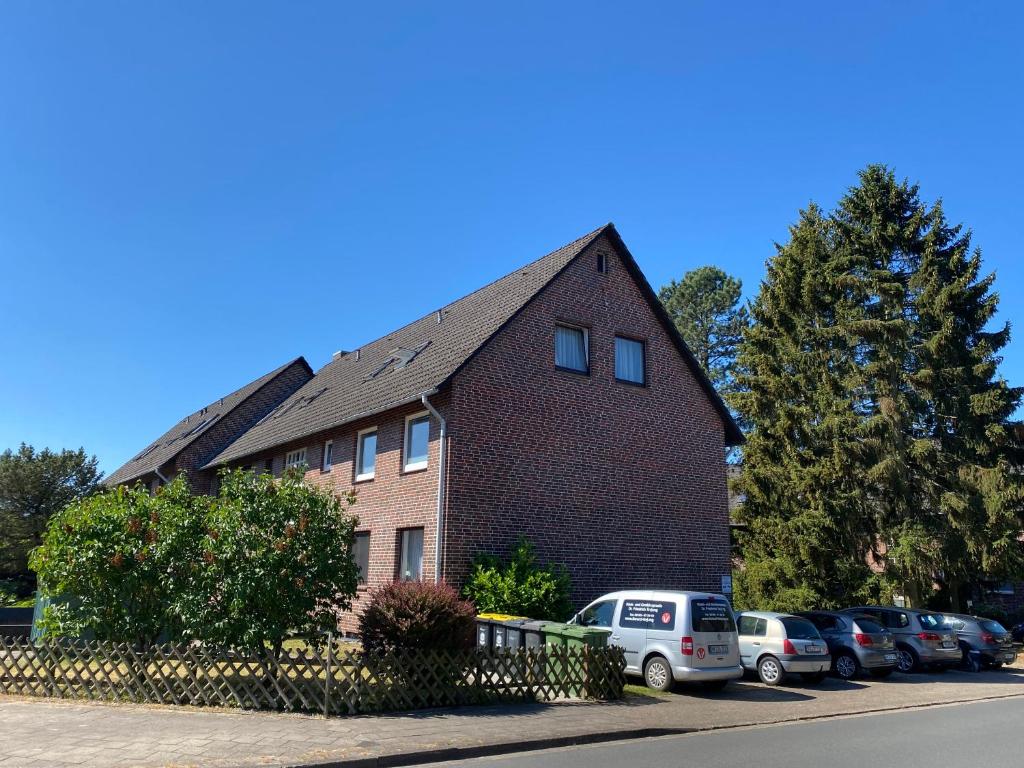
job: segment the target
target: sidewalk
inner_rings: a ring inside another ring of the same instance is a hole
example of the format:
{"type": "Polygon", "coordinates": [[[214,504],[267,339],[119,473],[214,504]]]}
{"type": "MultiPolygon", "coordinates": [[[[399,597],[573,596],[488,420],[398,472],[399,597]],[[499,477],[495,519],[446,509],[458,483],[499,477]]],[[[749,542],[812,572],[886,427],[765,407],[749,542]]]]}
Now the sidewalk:
{"type": "Polygon", "coordinates": [[[6,768],[89,766],[108,768],[175,766],[216,767],[326,765],[396,765],[589,741],[757,724],[1020,695],[1024,695],[1024,670],[1018,668],[999,672],[927,674],[845,683],[831,678],[818,687],[800,685],[774,689],[750,682],[737,683],[718,695],[686,692],[660,696],[630,696],[626,701],[605,704],[577,702],[421,711],[414,713],[329,719],[300,715],[55,701],[23,697],[0,697],[0,766],[6,768]]]}

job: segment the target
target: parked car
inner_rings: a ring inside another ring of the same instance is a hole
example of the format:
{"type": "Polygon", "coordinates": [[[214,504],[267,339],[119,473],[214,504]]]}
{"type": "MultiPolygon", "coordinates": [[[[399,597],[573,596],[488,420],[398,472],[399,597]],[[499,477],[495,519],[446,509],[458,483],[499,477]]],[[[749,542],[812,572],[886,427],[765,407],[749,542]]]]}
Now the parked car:
{"type": "Polygon", "coordinates": [[[813,623],[827,644],[832,658],[832,672],[841,679],[848,680],[855,678],[864,672],[878,678],[888,677],[897,666],[897,654],[893,634],[875,619],[865,614],[853,615],[832,611],[810,611],[794,614],[806,618],[813,623]]]}
{"type": "Polygon", "coordinates": [[[629,590],[607,594],[597,599],[573,617],[570,623],[611,629],[609,644],[624,648],[627,674],[642,676],[648,687],[661,691],[670,690],[675,682],[700,682],[706,689],[721,690],[730,680],[742,677],[737,634],[730,604],[723,595],[697,592],[629,590]]]}
{"type": "Polygon", "coordinates": [[[897,652],[897,668],[900,672],[909,673],[927,668],[941,670],[960,665],[961,653],[955,634],[946,624],[942,615],[931,611],[885,606],[862,606],[842,610],[842,613],[852,615],[869,615],[893,633],[897,652]]]}
{"type": "Polygon", "coordinates": [[[739,617],[739,643],[741,664],[745,670],[756,672],[763,683],[772,686],[781,684],[789,673],[800,673],[807,682],[822,682],[831,666],[831,659],[827,645],[812,622],[805,618],[793,615],[780,613],[752,611],[741,613],[739,617]]]}
{"type": "Polygon", "coordinates": [[[956,633],[964,664],[968,663],[970,651],[977,651],[980,655],[980,663],[985,666],[997,668],[1014,662],[1017,654],[1011,633],[998,622],[990,619],[962,614],[945,614],[946,624],[956,633]]]}
{"type": "Polygon", "coordinates": [[[1018,643],[1024,643],[1024,621],[1013,626],[1011,632],[1014,641],[1018,643]]]}

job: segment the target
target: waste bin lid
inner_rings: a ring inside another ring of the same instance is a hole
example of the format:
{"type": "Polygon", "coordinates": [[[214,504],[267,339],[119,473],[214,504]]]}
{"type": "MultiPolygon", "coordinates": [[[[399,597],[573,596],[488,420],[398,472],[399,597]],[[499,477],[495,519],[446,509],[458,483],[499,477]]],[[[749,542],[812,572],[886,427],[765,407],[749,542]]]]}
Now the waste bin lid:
{"type": "Polygon", "coordinates": [[[482,619],[496,621],[506,621],[516,619],[528,619],[529,617],[495,613],[482,613],[477,616],[478,619],[482,619]]]}
{"type": "Polygon", "coordinates": [[[542,620],[525,620],[521,625],[523,629],[529,630],[542,631],[550,622],[542,620]]]}

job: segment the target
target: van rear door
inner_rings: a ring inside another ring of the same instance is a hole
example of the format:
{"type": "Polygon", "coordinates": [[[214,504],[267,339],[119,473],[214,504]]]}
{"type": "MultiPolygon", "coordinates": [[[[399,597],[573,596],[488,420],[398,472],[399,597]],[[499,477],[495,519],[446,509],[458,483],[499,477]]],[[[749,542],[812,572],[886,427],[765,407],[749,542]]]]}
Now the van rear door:
{"type": "Polygon", "coordinates": [[[737,666],[739,662],[738,638],[731,607],[724,597],[715,595],[691,597],[689,601],[689,611],[693,653],[687,664],[695,668],[709,668],[737,666]]]}

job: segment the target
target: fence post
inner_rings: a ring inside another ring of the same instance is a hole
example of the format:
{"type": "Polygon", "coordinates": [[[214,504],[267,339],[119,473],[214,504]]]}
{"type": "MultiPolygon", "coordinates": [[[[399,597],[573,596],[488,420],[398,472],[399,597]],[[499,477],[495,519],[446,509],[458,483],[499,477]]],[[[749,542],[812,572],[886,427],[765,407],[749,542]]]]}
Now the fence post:
{"type": "Polygon", "coordinates": [[[324,688],[324,701],[323,708],[325,717],[329,717],[330,707],[330,686],[332,675],[333,632],[328,632],[326,660],[326,670],[324,688]]]}

